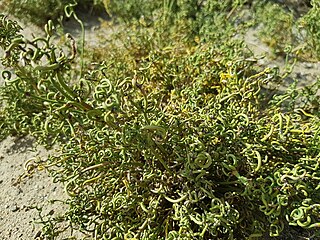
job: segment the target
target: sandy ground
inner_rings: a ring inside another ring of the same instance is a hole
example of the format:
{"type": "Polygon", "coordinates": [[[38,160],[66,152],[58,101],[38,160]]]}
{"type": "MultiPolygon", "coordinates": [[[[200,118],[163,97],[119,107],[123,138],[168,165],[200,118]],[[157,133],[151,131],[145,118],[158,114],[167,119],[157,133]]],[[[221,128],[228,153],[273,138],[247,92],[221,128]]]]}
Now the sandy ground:
{"type": "Polygon", "coordinates": [[[33,223],[34,220],[38,218],[38,210],[34,207],[43,207],[44,214],[54,209],[55,213],[63,210],[63,205],[56,203],[52,204],[48,204],[48,200],[59,199],[63,199],[65,194],[61,185],[53,182],[45,171],[36,170],[35,174],[29,175],[25,168],[25,164],[28,160],[37,159],[44,159],[48,157],[49,152],[41,147],[35,147],[33,141],[28,138],[17,139],[13,137],[9,137],[0,143],[0,183],[2,191],[0,197],[0,239],[35,239],[41,226],[33,223]]]}
{"type": "MultiPolygon", "coordinates": [[[[41,226],[34,223],[34,220],[38,218],[38,212],[34,207],[43,207],[44,212],[54,211],[56,213],[63,212],[66,206],[57,203],[51,204],[48,202],[53,199],[65,199],[66,195],[63,190],[63,186],[52,182],[52,180],[45,171],[37,171],[31,176],[27,176],[24,166],[26,161],[33,158],[41,159],[45,159],[50,153],[43,148],[35,145],[31,138],[26,138],[18,139],[13,137],[9,137],[0,143],[0,184],[1,188],[0,201],[0,240],[23,240],[34,239],[39,235],[41,226]]],[[[303,86],[311,82],[314,82],[320,74],[320,62],[316,63],[298,63],[291,74],[291,79],[299,78],[299,86],[303,86]]],[[[100,27],[100,21],[97,19],[89,19],[85,25],[86,29],[86,40],[91,46],[100,43],[96,36],[106,36],[110,33],[110,29],[104,29],[100,27]]],[[[245,36],[245,40],[250,48],[258,55],[268,55],[269,49],[256,37],[256,33],[252,31],[245,36]]],[[[259,64],[266,66],[272,66],[276,65],[283,69],[284,65],[284,61],[280,59],[274,60],[268,60],[268,57],[260,60],[259,64]]],[[[74,21],[67,22],[65,28],[74,35],[80,35],[80,29],[74,21]]],[[[26,25],[23,33],[30,37],[32,33],[40,33],[41,31],[36,26],[26,25]]]]}

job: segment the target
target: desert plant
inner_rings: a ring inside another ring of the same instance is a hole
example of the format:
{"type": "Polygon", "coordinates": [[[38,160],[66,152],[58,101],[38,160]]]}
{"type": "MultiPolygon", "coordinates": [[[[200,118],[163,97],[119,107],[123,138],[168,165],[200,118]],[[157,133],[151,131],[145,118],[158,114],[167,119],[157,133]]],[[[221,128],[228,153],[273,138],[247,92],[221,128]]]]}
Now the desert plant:
{"type": "Polygon", "coordinates": [[[45,0],[47,1],[31,0],[22,1],[16,0],[5,0],[3,7],[2,5],[3,10],[10,13],[27,22],[31,22],[37,25],[42,26],[46,24],[48,20],[53,20],[51,21],[57,22],[58,19],[64,15],[64,9],[68,4],[76,2],[77,3],[77,7],[83,11],[91,11],[95,9],[102,11],[103,7],[102,1],[98,0],[84,0],[80,1],[68,0],[45,0]]]}
{"type": "Polygon", "coordinates": [[[308,42],[307,49],[309,49],[310,54],[319,59],[320,55],[320,47],[319,49],[320,41],[320,27],[318,19],[319,19],[320,15],[320,8],[319,1],[313,0],[315,1],[311,1],[312,8],[309,11],[301,20],[301,24],[307,32],[306,39],[307,44],[308,42]],[[312,49],[310,52],[310,48],[312,49]]]}
{"type": "Polygon", "coordinates": [[[286,46],[290,46],[295,45],[294,26],[294,17],[293,13],[286,10],[282,8],[280,4],[269,2],[260,4],[256,6],[257,10],[256,11],[258,24],[260,24],[260,29],[259,34],[261,39],[275,51],[275,54],[284,53],[286,46]]]}
{"type": "MultiPolygon", "coordinates": [[[[115,39],[115,44],[105,48],[101,57],[102,61],[79,73],[75,40],[67,34],[67,48],[60,48],[52,42],[54,28],[51,21],[45,26],[46,36],[27,39],[19,33],[20,28],[18,24],[0,15],[0,45],[6,54],[1,60],[6,69],[2,73],[5,83],[0,92],[0,99],[5,102],[2,107],[1,134],[2,138],[12,132],[33,135],[40,143],[50,145],[57,143],[61,145],[60,153],[40,164],[49,170],[55,181],[63,182],[69,198],[65,203],[70,207],[62,216],[43,219],[43,237],[54,240],[60,232],[59,223],[68,222],[68,228],[80,230],[96,239],[241,239],[262,237],[264,233],[278,237],[286,226],[294,226],[304,229],[318,229],[320,220],[319,131],[319,116],[309,112],[310,107],[284,104],[294,90],[276,94],[271,100],[266,97],[266,90],[270,84],[284,80],[276,68],[262,68],[240,40],[228,39],[222,44],[220,36],[202,38],[212,41],[181,41],[173,35],[156,35],[156,27],[168,26],[154,21],[153,26],[130,24],[131,35],[119,44],[119,38],[115,39]]],[[[231,6],[226,13],[231,15],[235,11],[231,6]]],[[[189,20],[181,15],[177,22],[189,20]]],[[[165,32],[173,28],[161,28],[165,32]]]]}

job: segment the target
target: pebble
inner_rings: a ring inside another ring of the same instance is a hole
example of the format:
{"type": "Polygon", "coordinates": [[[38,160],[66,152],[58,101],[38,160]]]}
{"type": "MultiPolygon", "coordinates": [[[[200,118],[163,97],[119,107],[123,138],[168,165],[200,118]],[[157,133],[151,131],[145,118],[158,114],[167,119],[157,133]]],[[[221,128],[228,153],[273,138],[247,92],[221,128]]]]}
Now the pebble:
{"type": "Polygon", "coordinates": [[[305,68],[310,69],[314,67],[313,63],[307,63],[309,62],[305,63],[304,64],[305,68]]]}
{"type": "Polygon", "coordinates": [[[297,72],[296,74],[296,78],[301,79],[299,80],[303,79],[307,79],[305,78],[309,75],[308,74],[297,72]]]}
{"type": "Polygon", "coordinates": [[[35,185],[35,189],[37,190],[41,190],[45,188],[45,186],[43,186],[35,185]]]}
{"type": "Polygon", "coordinates": [[[15,204],[13,205],[9,208],[10,211],[15,212],[19,210],[19,207],[15,204]]]}
{"type": "Polygon", "coordinates": [[[22,193],[23,193],[22,189],[18,187],[14,188],[13,187],[11,191],[12,195],[13,196],[17,196],[22,193]]]}

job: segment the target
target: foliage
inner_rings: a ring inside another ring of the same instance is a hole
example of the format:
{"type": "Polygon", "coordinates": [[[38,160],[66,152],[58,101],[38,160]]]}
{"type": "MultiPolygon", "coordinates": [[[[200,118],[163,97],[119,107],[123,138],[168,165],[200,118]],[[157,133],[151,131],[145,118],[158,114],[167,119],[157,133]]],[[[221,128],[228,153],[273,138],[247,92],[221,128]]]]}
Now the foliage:
{"type": "Polygon", "coordinates": [[[269,2],[261,6],[257,7],[257,16],[260,16],[259,23],[262,24],[261,29],[259,33],[262,40],[273,49],[274,49],[275,53],[283,53],[286,46],[295,44],[293,31],[294,19],[293,13],[289,12],[282,8],[279,4],[269,2]]]}
{"type": "Polygon", "coordinates": [[[125,21],[129,21],[133,19],[138,19],[143,18],[148,20],[152,20],[153,18],[154,11],[161,6],[162,6],[162,1],[137,0],[125,1],[127,0],[104,0],[103,2],[106,10],[108,14],[112,16],[116,15],[119,19],[121,19],[125,21]]]}
{"type": "Polygon", "coordinates": [[[281,1],[277,1],[277,3],[269,1],[254,2],[252,9],[255,15],[254,19],[256,27],[259,29],[259,36],[261,40],[273,49],[275,56],[286,55],[289,48],[292,54],[306,61],[316,61],[319,57],[319,31],[320,27],[318,22],[319,16],[319,1],[315,0],[316,1],[304,1],[294,4],[285,4],[285,7],[282,7],[281,1]]]}
{"type": "Polygon", "coordinates": [[[306,27],[307,33],[307,38],[306,38],[308,45],[314,51],[312,51],[316,56],[319,60],[320,54],[320,25],[318,20],[320,16],[320,5],[319,1],[315,0],[311,1],[311,3],[312,7],[308,13],[303,17],[301,21],[303,27],[306,27]]]}
{"type": "Polygon", "coordinates": [[[2,107],[0,122],[2,138],[11,133],[32,135],[40,142],[49,146],[55,143],[61,144],[61,152],[42,163],[51,173],[55,181],[63,182],[69,198],[66,202],[70,207],[64,215],[47,221],[43,218],[43,237],[55,240],[61,230],[58,225],[62,222],[69,222],[68,228],[78,229],[96,239],[236,239],[259,238],[265,233],[278,237],[287,225],[313,230],[320,227],[320,187],[319,165],[320,157],[319,113],[311,107],[320,83],[308,87],[310,91],[299,91],[293,87],[283,94],[278,93],[270,99],[267,90],[272,85],[281,83],[286,75],[281,75],[277,69],[262,68],[240,40],[233,38],[238,17],[236,11],[243,3],[232,1],[177,1],[171,7],[158,9],[158,17],[144,23],[139,16],[126,25],[127,31],[116,36],[113,43],[103,49],[86,51],[86,62],[95,57],[99,64],[83,66],[79,74],[78,63],[84,61],[78,57],[74,38],[67,34],[65,47],[60,48],[53,43],[54,27],[50,20],[45,27],[46,36],[27,39],[19,33],[21,29],[17,23],[0,16],[0,46],[5,52],[2,62],[6,69],[1,73],[5,83],[0,92],[2,107]],[[194,11],[194,5],[199,3],[200,11],[194,11]],[[226,15],[232,20],[224,26],[226,15]]]}
{"type": "Polygon", "coordinates": [[[63,15],[64,9],[67,5],[75,2],[79,3],[78,7],[87,10],[94,9],[92,8],[102,9],[103,7],[101,0],[83,0],[79,1],[71,0],[48,0],[44,1],[34,0],[27,0],[23,1],[17,0],[5,0],[5,4],[3,8],[7,11],[25,21],[34,23],[34,24],[42,26],[47,23],[48,20],[52,20],[55,22],[63,15]]]}
{"type": "MultiPolygon", "coordinates": [[[[189,41],[196,39],[196,41],[216,41],[218,37],[226,37],[229,33],[229,37],[233,34],[235,34],[235,29],[230,33],[236,21],[240,22],[239,15],[237,15],[245,5],[247,1],[225,1],[179,0],[151,1],[146,0],[118,1],[109,0],[104,1],[107,12],[116,17],[116,21],[123,21],[130,25],[135,24],[137,21],[146,27],[154,27],[154,29],[160,30],[162,34],[170,34],[174,35],[174,31],[189,33],[183,38],[187,38],[189,41]],[[225,27],[224,31],[218,31],[223,26],[225,27]],[[168,30],[174,25],[174,29],[168,30]]],[[[240,31],[241,27],[244,23],[242,23],[237,26],[237,31],[240,31]]]]}

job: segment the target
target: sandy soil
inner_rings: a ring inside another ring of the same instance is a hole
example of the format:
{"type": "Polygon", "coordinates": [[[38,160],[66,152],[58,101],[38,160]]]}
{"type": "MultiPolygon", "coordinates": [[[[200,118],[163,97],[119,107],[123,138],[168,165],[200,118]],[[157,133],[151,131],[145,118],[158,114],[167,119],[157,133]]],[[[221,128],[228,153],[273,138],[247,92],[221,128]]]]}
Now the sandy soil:
{"type": "Polygon", "coordinates": [[[53,182],[45,171],[36,170],[35,174],[29,175],[26,170],[25,164],[28,160],[37,159],[46,159],[49,153],[42,147],[35,147],[33,141],[28,138],[19,138],[9,137],[0,143],[0,181],[2,192],[0,196],[0,239],[32,239],[39,234],[40,226],[33,223],[34,220],[38,218],[38,212],[35,207],[43,208],[44,214],[52,210],[58,212],[63,210],[63,206],[56,203],[52,204],[48,204],[48,200],[59,199],[63,199],[64,195],[62,186],[53,182]]]}

